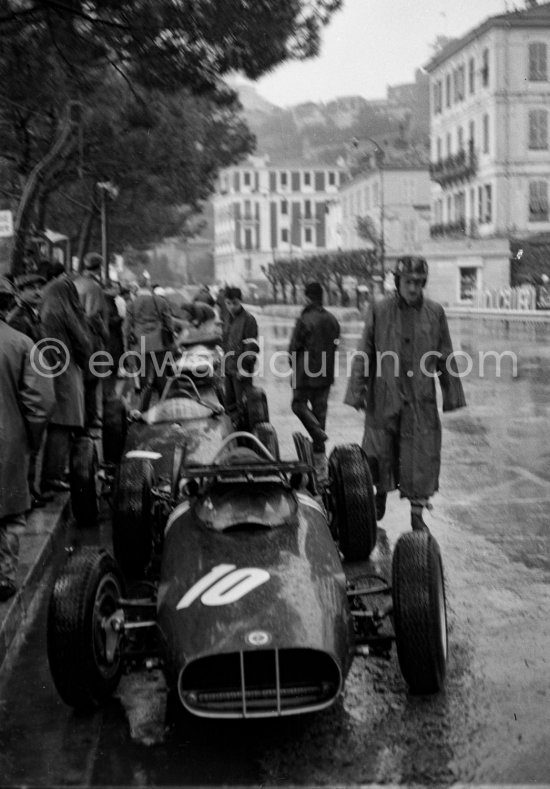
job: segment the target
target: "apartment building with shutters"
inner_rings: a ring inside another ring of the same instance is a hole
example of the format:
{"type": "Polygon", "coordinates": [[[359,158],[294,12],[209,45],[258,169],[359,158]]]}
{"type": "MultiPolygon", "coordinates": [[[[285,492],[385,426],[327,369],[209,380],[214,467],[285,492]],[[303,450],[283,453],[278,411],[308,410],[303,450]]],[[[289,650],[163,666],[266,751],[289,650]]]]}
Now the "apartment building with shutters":
{"type": "Polygon", "coordinates": [[[220,173],[213,198],[214,220],[214,255],[216,280],[245,287],[252,284],[265,285],[266,281],[261,269],[278,259],[298,258],[327,251],[327,204],[336,197],[344,175],[341,167],[301,162],[271,162],[268,156],[251,156],[243,163],[224,169],[220,173]]]}
{"type": "Polygon", "coordinates": [[[549,193],[550,187],[549,115],[550,111],[550,3],[529,2],[525,8],[489,18],[461,38],[452,41],[425,66],[430,78],[431,116],[430,126],[431,240],[424,251],[433,264],[432,291],[449,304],[469,302],[475,289],[499,288],[509,284],[510,258],[509,243],[512,238],[524,238],[550,231],[549,193]]]}

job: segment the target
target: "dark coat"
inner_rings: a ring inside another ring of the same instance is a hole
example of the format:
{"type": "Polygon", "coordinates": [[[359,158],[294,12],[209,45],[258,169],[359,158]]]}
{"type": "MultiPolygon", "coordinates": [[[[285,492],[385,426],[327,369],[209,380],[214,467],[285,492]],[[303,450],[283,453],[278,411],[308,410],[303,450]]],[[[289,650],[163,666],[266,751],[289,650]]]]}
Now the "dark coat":
{"type": "Polygon", "coordinates": [[[335,353],[340,335],[340,325],[336,318],[321,305],[313,303],[305,307],[295,325],[289,347],[289,351],[293,373],[291,381],[293,388],[309,387],[322,388],[329,386],[334,382],[335,353]]]}
{"type": "MultiPolygon", "coordinates": [[[[54,377],[56,404],[51,419],[52,423],[65,426],[80,427],[84,426],[84,402],[83,371],[87,369],[92,346],[86,323],[86,318],[73,282],[64,274],[50,282],[44,292],[41,314],[42,325],[45,338],[51,338],[61,343],[68,352],[68,365],[64,372],[54,377]]],[[[60,360],[65,361],[64,355],[60,360]]]]}
{"type": "Polygon", "coordinates": [[[355,355],[344,403],[357,408],[366,408],[363,444],[376,483],[380,490],[390,491],[399,486],[402,495],[411,498],[427,498],[438,490],[441,448],[441,425],[437,408],[435,378],[439,380],[443,397],[443,411],[451,411],[467,405],[454,359],[448,359],[453,350],[446,317],[442,306],[425,298],[418,307],[409,307],[395,294],[369,306],[359,349],[360,355],[355,355]]]}
{"type": "Polygon", "coordinates": [[[101,282],[93,273],[88,271],[83,273],[74,280],[74,284],[78,293],[80,301],[86,316],[89,332],[92,343],[92,352],[104,349],[107,344],[109,333],[107,307],[104,291],[101,282]]]}
{"type": "Polygon", "coordinates": [[[135,348],[140,351],[142,346],[145,352],[161,351],[170,348],[173,335],[173,322],[169,304],[165,298],[155,295],[146,289],[139,289],[135,299],[128,304],[127,312],[124,330],[127,348],[135,348]]]}
{"type": "Polygon", "coordinates": [[[223,340],[225,371],[226,375],[237,375],[243,372],[248,375],[253,372],[259,348],[258,341],[258,329],[257,322],[254,316],[243,308],[233,317],[229,312],[227,321],[224,325],[223,340]]]}
{"type": "Polygon", "coordinates": [[[14,329],[26,335],[35,343],[41,339],[42,335],[42,331],[39,311],[35,310],[32,306],[24,302],[20,302],[9,314],[7,320],[8,325],[14,329]]]}
{"type": "Polygon", "coordinates": [[[38,449],[42,435],[54,405],[54,386],[51,378],[40,373],[40,354],[33,354],[33,341],[26,336],[8,326],[4,321],[0,320],[0,518],[25,512],[30,508],[28,485],[28,470],[30,451],[38,449]]]}

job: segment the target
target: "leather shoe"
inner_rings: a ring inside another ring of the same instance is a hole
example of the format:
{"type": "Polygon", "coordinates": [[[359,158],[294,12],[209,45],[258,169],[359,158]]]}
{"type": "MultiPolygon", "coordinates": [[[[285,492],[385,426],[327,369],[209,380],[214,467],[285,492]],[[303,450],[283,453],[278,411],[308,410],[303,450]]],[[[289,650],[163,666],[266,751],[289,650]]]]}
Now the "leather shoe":
{"type": "Polygon", "coordinates": [[[70,486],[68,482],[58,479],[54,479],[56,480],[51,480],[47,482],[45,486],[47,490],[51,491],[62,492],[66,492],[70,490],[70,486]]]}
{"type": "Polygon", "coordinates": [[[4,602],[14,596],[17,591],[17,587],[14,582],[8,579],[2,579],[0,582],[0,602],[4,602]]]}

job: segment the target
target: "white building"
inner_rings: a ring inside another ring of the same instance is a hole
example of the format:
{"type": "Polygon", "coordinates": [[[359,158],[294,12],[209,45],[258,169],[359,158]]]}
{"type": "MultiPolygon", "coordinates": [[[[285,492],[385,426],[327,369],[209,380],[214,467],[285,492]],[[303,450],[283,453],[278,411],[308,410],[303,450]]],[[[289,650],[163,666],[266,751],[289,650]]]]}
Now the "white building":
{"type": "Polygon", "coordinates": [[[509,284],[509,239],[514,236],[527,237],[550,229],[549,201],[550,165],[549,132],[550,90],[548,55],[550,40],[550,3],[539,5],[529,2],[527,8],[489,18],[462,38],[452,42],[433,58],[427,67],[430,77],[431,113],[432,243],[425,248],[427,256],[436,269],[432,283],[437,285],[437,296],[448,303],[469,302],[475,288],[498,288],[509,284]]]}
{"type": "Polygon", "coordinates": [[[327,235],[326,220],[327,202],[334,198],[344,176],[340,167],[321,164],[281,162],[272,164],[267,156],[255,156],[240,164],[221,171],[213,200],[214,214],[214,240],[215,276],[218,281],[243,287],[266,282],[262,269],[278,258],[300,257],[327,251],[327,235]]]}
{"type": "Polygon", "coordinates": [[[425,241],[429,238],[430,204],[430,179],[427,166],[413,165],[388,159],[381,168],[372,167],[356,175],[351,181],[344,183],[340,190],[342,221],[341,236],[343,249],[372,248],[372,243],[360,237],[357,228],[357,218],[369,218],[378,238],[383,238],[387,270],[391,268],[396,257],[405,254],[419,254],[425,241]]]}

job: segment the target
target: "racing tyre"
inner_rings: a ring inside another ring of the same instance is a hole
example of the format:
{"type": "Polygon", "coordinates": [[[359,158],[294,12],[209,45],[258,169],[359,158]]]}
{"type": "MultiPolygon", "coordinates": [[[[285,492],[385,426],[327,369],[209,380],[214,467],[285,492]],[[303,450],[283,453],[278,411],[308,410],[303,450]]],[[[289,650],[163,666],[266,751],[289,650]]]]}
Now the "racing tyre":
{"type": "Polygon", "coordinates": [[[270,423],[260,422],[254,428],[253,433],[273,456],[276,460],[280,460],[280,452],[278,438],[276,430],[270,423]]]}
{"type": "Polygon", "coordinates": [[[92,438],[82,435],[73,441],[70,456],[70,472],[69,479],[72,511],[78,526],[86,528],[96,526],[98,513],[98,500],[96,484],[96,475],[98,468],[98,460],[96,447],[92,438]]]}
{"type": "Polygon", "coordinates": [[[392,562],[393,612],[396,646],[401,671],[412,693],[419,694],[429,694],[439,692],[443,687],[445,678],[448,646],[446,609],[442,561],[438,544],[430,532],[418,531],[401,535],[396,544],[392,562]]]}
{"type": "Polygon", "coordinates": [[[368,559],[376,544],[377,528],[375,500],[372,479],[366,455],[360,446],[355,444],[336,446],[329,458],[329,508],[331,516],[331,531],[338,541],[339,546],[347,561],[360,561],[368,559]]]}
{"type": "Polygon", "coordinates": [[[266,393],[263,389],[256,387],[250,387],[243,395],[242,404],[242,408],[244,424],[244,429],[252,433],[258,423],[269,423],[269,412],[266,393]]]}
{"type": "Polygon", "coordinates": [[[123,461],[119,467],[114,494],[112,533],[114,555],[123,571],[128,577],[142,577],[153,556],[153,533],[152,529],[153,513],[152,489],[154,481],[153,465],[148,461],[130,458],[123,461]]]}
{"type": "Polygon", "coordinates": [[[119,643],[115,640],[108,643],[105,622],[119,607],[119,601],[124,595],[124,586],[120,571],[114,559],[103,549],[87,546],[72,555],[56,581],[50,599],[47,624],[47,651],[50,670],[56,689],[65,703],[77,709],[90,709],[104,704],[111,696],[117,687],[122,671],[122,658],[119,643]]]}
{"type": "Polygon", "coordinates": [[[125,405],[118,396],[107,398],[104,402],[103,427],[103,453],[105,461],[114,464],[119,464],[124,449],[128,428],[127,413],[125,405]]]}

